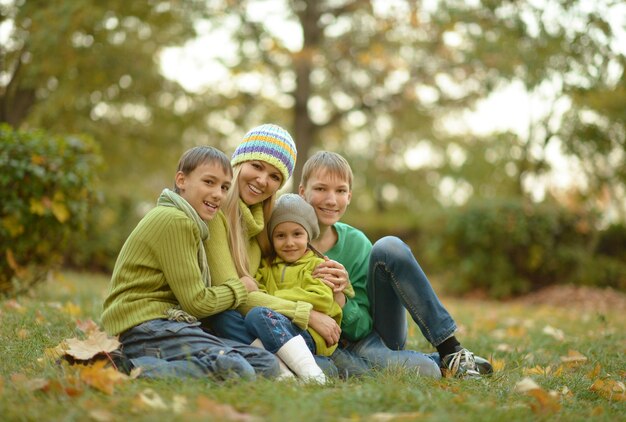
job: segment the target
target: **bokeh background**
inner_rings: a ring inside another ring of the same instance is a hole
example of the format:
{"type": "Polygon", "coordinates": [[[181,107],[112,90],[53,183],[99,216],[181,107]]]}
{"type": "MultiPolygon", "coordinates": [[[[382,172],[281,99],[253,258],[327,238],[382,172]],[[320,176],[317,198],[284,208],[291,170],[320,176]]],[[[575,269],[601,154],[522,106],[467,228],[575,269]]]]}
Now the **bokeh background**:
{"type": "Polygon", "coordinates": [[[285,190],[296,189],[302,164],[314,152],[324,148],[346,155],[355,172],[354,198],[346,219],[374,240],[386,234],[398,234],[409,244],[423,267],[453,293],[479,293],[502,299],[557,284],[574,284],[626,290],[626,168],[624,161],[626,133],[626,3],[609,0],[429,0],[274,0],[236,1],[224,0],[72,1],[0,0],[0,287],[4,294],[21,293],[59,267],[110,273],[122,243],[164,187],[171,187],[178,158],[187,148],[208,143],[230,154],[246,130],[265,122],[279,123],[291,132],[300,151],[295,176],[285,190]]]}

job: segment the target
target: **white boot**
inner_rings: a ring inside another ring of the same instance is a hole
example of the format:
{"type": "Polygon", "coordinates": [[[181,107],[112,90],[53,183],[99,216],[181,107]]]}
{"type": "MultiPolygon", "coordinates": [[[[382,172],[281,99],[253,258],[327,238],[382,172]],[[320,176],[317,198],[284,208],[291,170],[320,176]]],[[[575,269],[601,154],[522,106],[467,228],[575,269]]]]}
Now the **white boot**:
{"type": "MultiPolygon", "coordinates": [[[[278,380],[282,380],[291,378],[295,378],[294,374],[281,359],[277,356],[279,364],[279,374],[277,377],[278,380]]],[[[261,340],[257,337],[250,345],[254,347],[260,348],[266,350],[261,340]]]]}
{"type": "Polygon", "coordinates": [[[323,372],[316,362],[303,337],[300,335],[294,337],[282,346],[275,354],[284,361],[289,368],[299,377],[306,381],[310,381],[322,384],[326,384],[326,378],[323,372]]]}

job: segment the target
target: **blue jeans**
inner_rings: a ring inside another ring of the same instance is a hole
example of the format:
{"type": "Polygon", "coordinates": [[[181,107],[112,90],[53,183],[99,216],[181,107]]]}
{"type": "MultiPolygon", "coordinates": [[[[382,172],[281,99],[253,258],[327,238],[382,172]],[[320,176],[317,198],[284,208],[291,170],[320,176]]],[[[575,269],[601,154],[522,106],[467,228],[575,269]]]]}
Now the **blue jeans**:
{"type": "Polygon", "coordinates": [[[120,337],[124,352],[135,367],[141,367],[142,371],[140,376],[148,378],[179,377],[201,377],[212,376],[218,379],[229,379],[234,378],[255,379],[257,374],[266,377],[278,376],[279,369],[276,357],[267,351],[232,341],[218,338],[204,331],[199,322],[192,324],[161,319],[157,319],[142,323],[124,332],[120,337]]]}
{"type": "Polygon", "coordinates": [[[397,237],[388,236],[381,239],[374,244],[371,252],[368,273],[368,295],[370,302],[370,310],[373,320],[373,331],[366,337],[356,342],[342,340],[338,349],[332,357],[340,372],[350,375],[359,375],[366,372],[368,368],[398,365],[418,369],[423,376],[441,377],[440,360],[437,353],[426,354],[410,350],[404,350],[408,332],[406,315],[408,311],[424,336],[433,346],[437,346],[453,334],[457,327],[454,321],[437,296],[430,283],[408,246],[397,237]]]}
{"type": "MultiPolygon", "coordinates": [[[[315,354],[315,345],[311,336],[306,330],[302,330],[291,322],[287,317],[268,308],[258,307],[249,311],[244,318],[239,312],[232,310],[225,311],[204,319],[203,324],[219,337],[230,339],[246,344],[251,344],[256,338],[260,339],[267,350],[274,353],[288,341],[296,335],[302,335],[310,350],[315,354]]],[[[338,372],[332,360],[324,356],[314,355],[317,364],[327,376],[337,376],[338,372]]]]}

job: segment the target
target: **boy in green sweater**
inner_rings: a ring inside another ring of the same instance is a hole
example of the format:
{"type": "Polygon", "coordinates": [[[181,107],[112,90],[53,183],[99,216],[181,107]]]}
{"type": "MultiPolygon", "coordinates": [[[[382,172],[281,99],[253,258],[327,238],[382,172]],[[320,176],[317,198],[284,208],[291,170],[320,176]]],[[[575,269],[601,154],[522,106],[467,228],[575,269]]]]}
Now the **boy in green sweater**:
{"type": "Polygon", "coordinates": [[[454,335],[456,324],[433,290],[430,283],[407,245],[396,237],[386,236],[374,244],[359,230],[340,221],[352,198],[352,171],[347,161],[337,153],[322,151],[311,156],[304,165],[298,193],[314,208],[320,228],[320,236],[311,244],[330,259],[317,267],[312,276],[323,278],[328,274],[343,274],[331,280],[336,297],[343,310],[340,345],[333,354],[332,359],[342,374],[363,374],[371,369],[396,365],[417,370],[422,375],[440,378],[442,374],[473,378],[493,372],[490,363],[462,347],[454,335]],[[437,353],[426,354],[404,349],[407,336],[407,311],[430,343],[437,349],[437,353]],[[355,293],[353,299],[340,294],[349,285],[353,286],[355,293]]]}
{"type": "Polygon", "coordinates": [[[130,235],[123,246],[115,265],[108,294],[103,304],[102,323],[109,334],[119,336],[123,352],[132,366],[142,368],[141,377],[185,376],[196,377],[214,376],[218,379],[233,378],[253,378],[258,374],[271,377],[278,374],[278,361],[273,355],[265,351],[208,334],[200,326],[198,319],[237,307],[246,302],[249,291],[257,290],[256,284],[245,279],[232,279],[218,286],[212,285],[205,250],[211,247],[209,233],[206,222],[214,218],[231,183],[232,171],[228,158],[220,151],[211,147],[194,147],[181,156],[175,178],[175,190],[164,189],[157,201],[157,206],[144,217],[130,235]]]}

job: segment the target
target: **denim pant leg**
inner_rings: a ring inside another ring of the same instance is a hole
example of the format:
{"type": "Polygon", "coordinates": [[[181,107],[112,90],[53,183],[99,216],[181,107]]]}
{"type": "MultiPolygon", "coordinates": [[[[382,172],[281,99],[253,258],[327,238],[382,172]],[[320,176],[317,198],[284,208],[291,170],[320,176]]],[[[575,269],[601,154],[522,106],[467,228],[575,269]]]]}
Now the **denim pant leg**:
{"type": "Polygon", "coordinates": [[[248,331],[262,342],[266,350],[276,353],[283,345],[296,336],[301,335],[304,339],[309,349],[314,354],[316,349],[314,341],[309,333],[305,330],[301,329],[294,324],[285,316],[271,309],[264,307],[256,307],[249,311],[245,317],[245,325],[248,331]]]}
{"type": "Polygon", "coordinates": [[[407,310],[427,340],[435,347],[454,333],[457,328],[455,322],[438,298],[426,276],[408,246],[397,237],[388,236],[381,239],[374,244],[371,252],[368,275],[368,292],[375,331],[380,335],[387,346],[395,350],[403,349],[407,338],[407,327],[406,314],[407,310]]]}
{"type": "Polygon", "coordinates": [[[441,378],[440,362],[438,353],[426,354],[411,350],[392,350],[387,347],[380,336],[376,331],[372,331],[368,336],[355,343],[350,343],[347,348],[353,353],[367,363],[370,368],[381,369],[389,367],[398,367],[408,370],[415,370],[419,375],[436,378],[441,378]]]}
{"type": "Polygon", "coordinates": [[[257,370],[260,375],[271,376],[278,375],[278,366],[276,358],[271,354],[265,351],[233,342],[227,342],[206,332],[200,328],[199,323],[192,324],[159,319],[145,322],[128,330],[120,336],[124,352],[134,365],[142,368],[142,376],[150,378],[175,377],[204,377],[210,374],[218,379],[240,378],[255,379],[257,370]]]}
{"type": "Polygon", "coordinates": [[[228,310],[203,319],[201,323],[217,336],[221,338],[233,340],[245,344],[251,344],[257,337],[250,333],[247,329],[244,322],[244,318],[238,311],[232,310],[228,310]]]}

